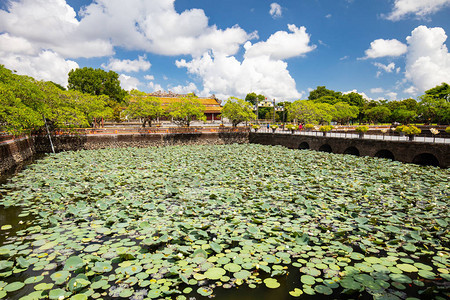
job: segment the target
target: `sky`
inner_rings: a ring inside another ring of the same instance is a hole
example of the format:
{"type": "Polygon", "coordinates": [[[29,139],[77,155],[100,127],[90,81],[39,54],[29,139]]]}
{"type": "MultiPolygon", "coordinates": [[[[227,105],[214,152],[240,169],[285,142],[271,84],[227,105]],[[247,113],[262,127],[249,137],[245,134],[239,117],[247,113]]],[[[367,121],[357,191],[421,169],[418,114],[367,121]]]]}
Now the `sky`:
{"type": "Polygon", "coordinates": [[[232,96],[244,98],[247,93],[254,92],[279,101],[291,101],[307,98],[310,91],[320,86],[345,93],[357,92],[369,99],[399,100],[419,97],[426,90],[445,82],[450,83],[450,56],[447,36],[450,32],[450,0],[281,0],[275,1],[253,0],[39,0],[0,0],[0,64],[21,74],[67,86],[68,72],[76,68],[89,67],[115,71],[119,74],[122,87],[127,90],[136,89],[147,92],[162,90],[178,93],[195,93],[199,96],[214,95],[223,101],[232,96]]]}

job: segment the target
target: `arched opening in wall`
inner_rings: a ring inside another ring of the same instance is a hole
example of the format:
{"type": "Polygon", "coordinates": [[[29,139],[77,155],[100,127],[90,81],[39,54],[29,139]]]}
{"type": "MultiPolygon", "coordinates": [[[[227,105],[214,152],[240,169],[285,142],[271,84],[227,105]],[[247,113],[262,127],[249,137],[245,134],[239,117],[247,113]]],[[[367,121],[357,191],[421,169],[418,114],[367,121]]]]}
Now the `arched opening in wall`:
{"type": "Polygon", "coordinates": [[[298,149],[302,150],[309,149],[310,149],[310,147],[308,143],[307,142],[303,142],[299,145],[298,149]]]}
{"type": "Polygon", "coordinates": [[[379,151],[375,154],[375,157],[380,158],[382,158],[394,160],[395,159],[393,153],[391,151],[384,149],[379,151]]]}
{"type": "Polygon", "coordinates": [[[413,159],[412,163],[425,166],[439,166],[439,162],[437,158],[432,154],[428,153],[423,153],[418,155],[413,159]]]}
{"type": "Polygon", "coordinates": [[[359,156],[360,156],[360,154],[359,150],[355,147],[351,147],[347,148],[344,152],[344,154],[359,156]]]}
{"type": "Polygon", "coordinates": [[[332,153],[332,149],[330,145],[329,144],[325,144],[323,145],[319,148],[320,153],[321,152],[323,152],[332,153]]]}

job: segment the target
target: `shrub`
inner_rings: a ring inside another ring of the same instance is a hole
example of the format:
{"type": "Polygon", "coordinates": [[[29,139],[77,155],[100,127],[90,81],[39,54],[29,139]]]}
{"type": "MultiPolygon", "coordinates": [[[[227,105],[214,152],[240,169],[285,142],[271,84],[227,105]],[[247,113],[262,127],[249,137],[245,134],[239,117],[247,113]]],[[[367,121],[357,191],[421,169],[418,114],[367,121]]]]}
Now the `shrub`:
{"type": "Polygon", "coordinates": [[[406,128],[405,133],[408,135],[416,135],[421,133],[421,129],[420,129],[413,125],[409,126],[405,126],[406,128]]]}
{"type": "Polygon", "coordinates": [[[278,129],[276,128],[280,127],[276,124],[272,124],[270,127],[270,128],[274,129],[278,129]]]}
{"type": "Polygon", "coordinates": [[[450,126],[448,126],[445,130],[446,133],[450,133],[450,126]]]}
{"type": "Polygon", "coordinates": [[[303,127],[306,129],[310,129],[314,128],[314,125],[312,124],[307,124],[303,127]]]}
{"type": "Polygon", "coordinates": [[[260,127],[261,126],[257,124],[253,124],[252,127],[254,129],[259,129],[260,127]]]}
{"type": "Polygon", "coordinates": [[[333,128],[333,126],[329,125],[323,125],[325,126],[321,126],[319,129],[320,131],[325,132],[331,131],[333,128]]]}
{"type": "Polygon", "coordinates": [[[395,131],[399,133],[402,132],[406,132],[407,126],[403,125],[399,125],[401,126],[397,126],[395,129],[395,131]]]}
{"type": "Polygon", "coordinates": [[[287,124],[286,127],[286,129],[291,130],[296,130],[298,129],[298,125],[291,124],[287,124]]]}
{"type": "Polygon", "coordinates": [[[369,129],[369,127],[365,125],[361,126],[359,126],[354,129],[358,132],[363,133],[364,133],[368,131],[369,129]]]}

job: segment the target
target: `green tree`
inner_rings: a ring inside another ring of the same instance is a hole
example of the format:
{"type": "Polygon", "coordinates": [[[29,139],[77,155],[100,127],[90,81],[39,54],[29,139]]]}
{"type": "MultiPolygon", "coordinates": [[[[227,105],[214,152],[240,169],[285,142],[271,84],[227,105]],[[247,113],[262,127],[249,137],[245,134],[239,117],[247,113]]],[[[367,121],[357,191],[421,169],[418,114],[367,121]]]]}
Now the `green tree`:
{"type": "Polygon", "coordinates": [[[239,124],[243,122],[247,122],[252,120],[256,118],[256,116],[253,112],[251,103],[235,97],[230,97],[227,101],[222,110],[222,116],[229,119],[232,123],[233,127],[235,127],[239,124]]]}
{"type": "Polygon", "coordinates": [[[331,90],[325,88],[327,87],[323,86],[317,86],[317,88],[315,90],[311,91],[309,96],[308,99],[309,100],[315,100],[321,98],[325,96],[329,96],[333,98],[337,99],[341,98],[342,94],[341,92],[338,92],[331,90]]]}
{"type": "Polygon", "coordinates": [[[159,99],[155,97],[152,97],[145,93],[137,90],[132,90],[129,94],[129,100],[130,104],[126,111],[127,114],[134,118],[142,118],[143,120],[142,126],[145,127],[147,121],[151,128],[151,122],[159,118],[164,114],[164,110],[159,99]]]}
{"type": "Polygon", "coordinates": [[[368,120],[373,122],[376,123],[381,123],[388,122],[389,119],[391,115],[391,111],[388,107],[384,106],[378,106],[367,109],[365,112],[366,117],[367,115],[368,120]]]}
{"type": "Polygon", "coordinates": [[[354,106],[351,105],[346,102],[339,102],[334,105],[335,111],[333,118],[335,120],[339,123],[342,124],[347,124],[350,120],[358,117],[359,110],[358,107],[354,106]]]}
{"type": "Polygon", "coordinates": [[[420,118],[423,122],[427,123],[450,124],[450,87],[447,83],[444,83],[429,90],[425,91],[425,95],[419,97],[420,101],[419,106],[419,110],[420,118]]]}
{"type": "MultiPolygon", "coordinates": [[[[112,71],[107,72],[101,69],[96,69],[84,67],[84,68],[72,70],[69,72],[68,85],[68,90],[75,90],[93,95],[107,95],[113,102],[122,104],[127,94],[120,86],[119,76],[116,72],[112,71]]],[[[111,108],[115,106],[110,104],[111,108]]]]}
{"type": "Polygon", "coordinates": [[[246,101],[252,104],[252,105],[256,105],[257,103],[265,100],[265,96],[260,94],[258,96],[256,93],[252,92],[253,93],[248,93],[245,98],[245,102],[246,101]]]}
{"type": "Polygon", "coordinates": [[[349,104],[349,105],[359,107],[357,108],[362,109],[365,105],[367,101],[358,93],[352,92],[347,94],[342,95],[341,100],[341,101],[346,102],[349,104]]]}
{"type": "Polygon", "coordinates": [[[185,126],[189,127],[191,122],[194,120],[206,121],[206,117],[204,113],[205,108],[200,102],[194,94],[190,94],[186,97],[182,97],[179,101],[170,104],[167,110],[170,117],[172,117],[174,122],[180,126],[185,126]]]}
{"type": "Polygon", "coordinates": [[[303,100],[298,100],[293,102],[288,109],[288,114],[291,120],[297,120],[298,123],[311,124],[316,124],[319,122],[318,113],[317,109],[313,101],[303,100]]]}

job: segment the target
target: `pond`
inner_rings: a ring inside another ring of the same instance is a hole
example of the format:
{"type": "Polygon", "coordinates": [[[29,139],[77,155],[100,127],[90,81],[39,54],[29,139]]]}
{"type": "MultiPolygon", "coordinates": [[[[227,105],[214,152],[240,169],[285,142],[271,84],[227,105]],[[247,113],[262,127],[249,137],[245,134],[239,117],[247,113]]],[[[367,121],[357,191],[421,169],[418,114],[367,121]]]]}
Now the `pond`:
{"type": "Polygon", "coordinates": [[[194,299],[322,299],[326,297],[342,299],[448,299],[450,286],[449,215],[449,171],[432,167],[424,167],[376,158],[359,157],[269,146],[236,144],[216,146],[181,146],[111,149],[59,153],[46,156],[11,178],[0,187],[2,211],[0,218],[0,299],[194,299]]]}

